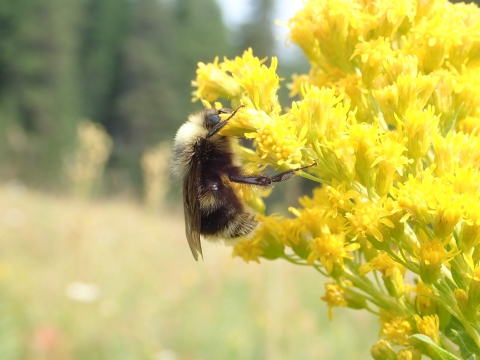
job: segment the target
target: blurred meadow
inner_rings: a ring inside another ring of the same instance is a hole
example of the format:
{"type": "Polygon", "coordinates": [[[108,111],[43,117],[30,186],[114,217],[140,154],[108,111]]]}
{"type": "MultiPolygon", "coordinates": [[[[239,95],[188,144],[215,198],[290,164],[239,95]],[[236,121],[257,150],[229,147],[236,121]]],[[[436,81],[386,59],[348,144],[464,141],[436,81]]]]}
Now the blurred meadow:
{"type": "Polygon", "coordinates": [[[333,322],[328,321],[327,308],[319,299],[325,290],[317,274],[309,268],[298,268],[281,261],[245,264],[240,258],[231,259],[231,249],[215,244],[204,244],[205,261],[194,262],[184,237],[182,211],[178,205],[154,213],[129,200],[112,199],[93,202],[39,193],[13,182],[0,186],[0,293],[0,359],[148,359],[161,360],[186,359],[369,359],[369,346],[374,341],[378,327],[373,318],[365,313],[344,309],[335,309],[333,322]]]}
{"type": "MultiPolygon", "coordinates": [[[[62,0],[0,0],[0,359],[151,359],[155,360],[204,359],[367,359],[379,328],[371,315],[342,308],[335,309],[333,323],[328,320],[328,307],[319,299],[324,293],[323,279],[310,268],[300,268],[281,261],[247,264],[231,255],[231,249],[220,244],[204,244],[204,261],[194,262],[185,238],[180,188],[169,183],[167,165],[171,141],[177,128],[202,104],[190,102],[197,61],[210,62],[217,56],[233,57],[251,46],[256,56],[285,56],[278,71],[289,81],[291,73],[307,68],[305,60],[278,51],[285,39],[277,39],[273,30],[275,17],[283,0],[248,1],[245,17],[234,24],[224,24],[222,10],[228,9],[228,1],[200,0],[70,0],[66,6],[62,0]]],[[[292,204],[301,192],[302,183],[293,180],[275,191],[269,205],[292,204]]],[[[279,97],[287,99],[288,90],[283,86],[279,97]]]]}

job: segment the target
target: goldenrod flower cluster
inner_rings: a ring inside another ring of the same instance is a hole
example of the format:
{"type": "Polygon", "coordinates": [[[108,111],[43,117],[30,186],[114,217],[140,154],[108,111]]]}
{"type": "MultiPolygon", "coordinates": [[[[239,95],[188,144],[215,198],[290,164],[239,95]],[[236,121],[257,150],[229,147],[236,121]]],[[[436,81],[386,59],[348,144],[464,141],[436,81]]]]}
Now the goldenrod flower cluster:
{"type": "Polygon", "coordinates": [[[289,41],[301,47],[311,66],[309,73],[293,75],[290,95],[300,98],[290,104],[280,104],[276,94],[281,82],[276,72],[277,60],[257,59],[249,49],[239,58],[198,65],[195,96],[206,103],[223,99],[232,107],[245,105],[222,131],[223,135],[253,139],[255,154],[249,153],[246,163],[260,170],[267,166],[282,171],[317,162],[317,166],[298,174],[319,184],[313,193],[299,199],[300,206],[288,208],[292,216],[260,215],[262,224],[253,239],[242,240],[235,246],[234,254],[248,261],[281,258],[295,264],[310,266],[330,279],[323,298],[331,314],[334,307],[364,309],[380,316],[381,329],[378,343],[372,346],[371,354],[374,359],[419,359],[422,354],[435,358],[480,356],[480,9],[472,4],[452,4],[443,0],[374,1],[356,0],[311,0],[286,23],[290,30],[289,41]]]}
{"type": "Polygon", "coordinates": [[[168,189],[167,167],[171,145],[165,142],[162,142],[155,146],[147,149],[143,154],[141,158],[141,164],[143,176],[144,190],[144,202],[147,208],[151,210],[158,210],[168,189]]]}
{"type": "Polygon", "coordinates": [[[112,149],[113,143],[106,131],[100,124],[91,122],[86,120],[80,123],[77,128],[77,147],[74,155],[72,159],[66,159],[65,166],[67,174],[71,181],[73,190],[76,196],[85,197],[90,196],[94,187],[101,177],[112,149]]]}

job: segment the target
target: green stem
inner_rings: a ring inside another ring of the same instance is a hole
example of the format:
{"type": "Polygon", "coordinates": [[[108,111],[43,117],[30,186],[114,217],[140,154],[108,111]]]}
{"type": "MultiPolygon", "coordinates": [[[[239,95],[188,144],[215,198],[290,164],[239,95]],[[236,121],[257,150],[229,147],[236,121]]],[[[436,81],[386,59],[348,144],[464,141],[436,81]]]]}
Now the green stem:
{"type": "Polygon", "coordinates": [[[372,297],[378,300],[378,306],[385,309],[389,309],[390,311],[401,315],[405,314],[405,309],[402,307],[394,300],[388,295],[381,292],[376,289],[372,282],[365,277],[357,276],[353,274],[346,270],[344,274],[345,274],[346,278],[351,281],[353,285],[372,297]]]}

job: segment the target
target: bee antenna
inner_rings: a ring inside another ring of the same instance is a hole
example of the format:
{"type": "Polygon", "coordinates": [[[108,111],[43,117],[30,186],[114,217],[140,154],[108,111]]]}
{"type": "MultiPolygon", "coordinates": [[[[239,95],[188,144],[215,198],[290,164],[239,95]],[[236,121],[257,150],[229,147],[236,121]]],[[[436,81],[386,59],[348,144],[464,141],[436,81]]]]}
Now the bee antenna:
{"type": "Polygon", "coordinates": [[[240,109],[245,107],[246,106],[242,104],[240,105],[232,112],[228,118],[223,121],[226,122],[230,120],[240,109]]]}

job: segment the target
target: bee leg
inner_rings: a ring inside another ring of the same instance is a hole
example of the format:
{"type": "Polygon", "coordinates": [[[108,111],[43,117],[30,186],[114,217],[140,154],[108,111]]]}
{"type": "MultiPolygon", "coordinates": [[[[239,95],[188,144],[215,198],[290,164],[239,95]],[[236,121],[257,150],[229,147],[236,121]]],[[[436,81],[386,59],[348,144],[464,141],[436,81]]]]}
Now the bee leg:
{"type": "Polygon", "coordinates": [[[317,166],[317,164],[314,160],[314,163],[309,165],[303,166],[298,168],[285,171],[275,175],[271,177],[271,181],[274,182],[282,182],[287,180],[291,178],[295,175],[295,172],[300,171],[304,169],[317,166]]]}
{"type": "Polygon", "coordinates": [[[268,186],[276,182],[282,182],[287,180],[291,178],[295,175],[295,172],[308,168],[313,167],[318,164],[314,161],[314,163],[309,165],[294,169],[289,170],[275,175],[270,177],[266,176],[249,176],[245,177],[241,176],[229,175],[229,180],[233,182],[239,183],[250,184],[248,185],[268,186]]]}
{"type": "MultiPolygon", "coordinates": [[[[244,107],[244,105],[240,105],[232,112],[231,113],[229,117],[223,121],[218,123],[209,131],[205,137],[206,138],[208,138],[214,135],[223,128],[232,117],[236,114],[239,109],[244,107]]],[[[222,110],[218,112],[225,113],[226,113],[226,111],[222,109],[222,110]]]]}
{"type": "Polygon", "coordinates": [[[250,185],[267,186],[271,185],[272,181],[270,177],[262,176],[250,176],[246,177],[231,175],[229,175],[229,179],[231,182],[247,184],[250,185]]]}

